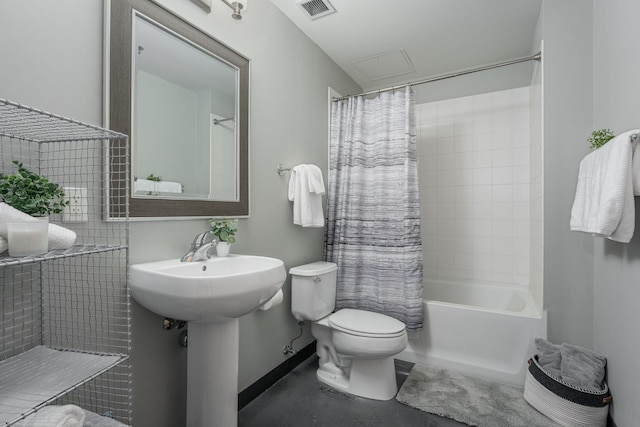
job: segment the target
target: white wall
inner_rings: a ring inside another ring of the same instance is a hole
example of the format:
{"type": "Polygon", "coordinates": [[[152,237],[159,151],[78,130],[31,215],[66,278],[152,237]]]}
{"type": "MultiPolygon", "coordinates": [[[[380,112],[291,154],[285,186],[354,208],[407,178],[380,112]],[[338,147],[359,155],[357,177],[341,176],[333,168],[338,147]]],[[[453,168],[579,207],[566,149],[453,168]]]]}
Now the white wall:
{"type": "MultiPolygon", "coordinates": [[[[287,199],[287,176],[279,177],[275,170],[278,162],[290,166],[301,163],[317,163],[326,174],[327,166],[327,87],[331,86],[343,93],[357,93],[361,89],[268,1],[252,1],[241,22],[231,19],[229,9],[220,2],[213,2],[214,13],[206,14],[190,1],[164,0],[160,2],[251,59],[250,166],[251,218],[240,220],[240,230],[232,250],[237,253],[268,255],[283,259],[287,268],[322,258],[323,229],[303,229],[292,224],[291,204],[287,199]]],[[[102,123],[102,48],[102,0],[58,0],[52,3],[33,0],[0,1],[0,96],[18,102],[98,125],[102,123]]],[[[186,404],[186,350],[178,346],[178,331],[165,332],[161,327],[161,318],[133,303],[133,338],[134,424],[138,427],[172,427],[184,425],[186,404]]],[[[241,390],[285,360],[282,349],[300,331],[290,312],[290,280],[284,286],[285,302],[269,311],[251,314],[241,319],[239,385],[241,390]]],[[[203,220],[137,222],[131,223],[130,254],[132,263],[182,256],[197,233],[206,230],[208,222],[203,220]]],[[[305,328],[305,336],[296,342],[296,349],[313,341],[309,331],[305,328]]]]}
{"type": "Polygon", "coordinates": [[[0,1],[0,31],[2,38],[0,45],[0,56],[2,63],[0,70],[0,97],[90,123],[102,123],[102,0],[81,1],[77,0],[63,0],[43,3],[36,0],[0,1]]]}
{"type": "MultiPolygon", "coordinates": [[[[197,160],[202,157],[198,155],[198,148],[206,144],[207,137],[199,138],[198,132],[199,118],[198,114],[199,98],[198,93],[158,77],[145,71],[137,70],[136,81],[136,99],[134,111],[137,125],[133,139],[140,142],[133,146],[132,159],[137,178],[145,179],[151,174],[159,176],[165,181],[179,182],[186,193],[209,193],[207,176],[195,173],[203,168],[196,168],[197,160]]],[[[206,116],[204,123],[209,123],[206,116]]]]}
{"type": "MultiPolygon", "coordinates": [[[[444,80],[434,82],[415,87],[417,92],[416,95],[416,104],[421,104],[440,100],[444,100],[481,94],[528,86],[530,83],[533,67],[532,62],[526,62],[508,66],[479,72],[444,80]]],[[[475,64],[479,67],[487,64],[475,64]]],[[[453,72],[458,70],[450,70],[453,72]]]]}
{"type": "Polygon", "coordinates": [[[544,93],[544,191],[544,306],[548,311],[548,337],[553,342],[568,342],[588,348],[593,348],[593,238],[583,233],[570,232],[569,227],[570,212],[574,197],[579,163],[588,151],[586,140],[592,131],[593,85],[592,27],[593,23],[592,2],[583,0],[544,0],[541,14],[544,45],[544,93]]]}
{"type": "Polygon", "coordinates": [[[422,231],[426,277],[481,282],[491,282],[525,286],[529,284],[530,151],[529,88],[525,87],[417,105],[418,143],[421,203],[422,231]]]}
{"type": "MultiPolygon", "coordinates": [[[[594,254],[595,265],[594,326],[594,348],[608,357],[608,382],[613,395],[612,415],[618,427],[640,426],[640,370],[637,364],[637,356],[640,352],[640,311],[637,306],[640,299],[640,223],[638,219],[640,204],[636,198],[636,228],[634,236],[629,244],[621,244],[606,240],[596,239],[594,254]]],[[[618,133],[628,130],[640,128],[640,116],[637,96],[640,92],[640,57],[637,53],[640,36],[637,18],[640,14],[640,3],[636,0],[594,0],[594,129],[609,128],[618,133]]]]}

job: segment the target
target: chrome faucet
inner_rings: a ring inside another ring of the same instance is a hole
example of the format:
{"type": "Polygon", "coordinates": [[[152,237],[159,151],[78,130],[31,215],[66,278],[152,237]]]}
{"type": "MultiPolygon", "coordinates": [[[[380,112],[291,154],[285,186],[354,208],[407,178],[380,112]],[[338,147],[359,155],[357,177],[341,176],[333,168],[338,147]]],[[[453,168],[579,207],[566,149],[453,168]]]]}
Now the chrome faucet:
{"type": "Polygon", "coordinates": [[[181,258],[181,262],[192,262],[205,260],[210,258],[209,251],[216,246],[217,246],[218,242],[215,238],[211,238],[211,240],[207,241],[209,236],[213,236],[212,231],[207,231],[199,234],[195,237],[188,252],[181,258]]]}

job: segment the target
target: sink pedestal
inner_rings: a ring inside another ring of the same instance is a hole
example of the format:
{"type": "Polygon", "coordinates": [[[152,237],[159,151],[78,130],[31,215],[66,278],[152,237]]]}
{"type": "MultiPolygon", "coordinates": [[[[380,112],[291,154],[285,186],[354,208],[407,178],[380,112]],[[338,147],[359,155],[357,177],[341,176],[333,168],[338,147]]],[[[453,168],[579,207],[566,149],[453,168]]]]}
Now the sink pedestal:
{"type": "Polygon", "coordinates": [[[236,427],[238,418],[238,366],[239,344],[239,319],[220,322],[188,322],[187,374],[187,427],[202,427],[209,426],[236,427]]]}
{"type": "Polygon", "coordinates": [[[283,286],[286,276],[283,260],[273,258],[249,255],[231,255],[195,262],[182,262],[180,258],[132,265],[129,270],[129,287],[133,298],[146,308],[162,316],[188,321],[187,378],[187,427],[236,427],[238,418],[238,396],[239,318],[257,309],[275,295],[283,286]]]}

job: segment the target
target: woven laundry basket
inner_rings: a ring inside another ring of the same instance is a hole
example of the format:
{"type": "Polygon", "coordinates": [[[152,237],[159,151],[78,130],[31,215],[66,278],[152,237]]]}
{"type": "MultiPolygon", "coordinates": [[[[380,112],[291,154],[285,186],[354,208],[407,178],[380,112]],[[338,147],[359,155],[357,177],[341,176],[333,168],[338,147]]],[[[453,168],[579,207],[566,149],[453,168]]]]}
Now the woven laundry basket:
{"type": "Polygon", "coordinates": [[[538,363],[536,355],[528,361],[529,365],[526,375],[524,391],[524,398],[533,407],[552,420],[565,427],[606,427],[609,406],[612,400],[608,387],[604,382],[604,390],[598,391],[588,390],[573,386],[545,372],[538,363]]]}

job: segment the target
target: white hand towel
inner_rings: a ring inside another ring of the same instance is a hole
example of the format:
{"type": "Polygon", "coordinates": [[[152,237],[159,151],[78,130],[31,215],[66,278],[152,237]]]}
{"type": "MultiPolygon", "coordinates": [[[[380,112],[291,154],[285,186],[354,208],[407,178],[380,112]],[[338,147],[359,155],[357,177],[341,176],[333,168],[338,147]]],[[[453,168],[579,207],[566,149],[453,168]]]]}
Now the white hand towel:
{"type": "Polygon", "coordinates": [[[137,179],[134,183],[134,192],[140,191],[147,192],[163,192],[178,193],[182,193],[182,186],[179,182],[163,181],[158,182],[144,179],[137,179]]]}
{"type": "Polygon", "coordinates": [[[321,172],[320,168],[312,164],[307,165],[308,178],[309,188],[308,187],[309,192],[317,195],[321,195],[325,193],[325,189],[322,172],[321,172]]]}
{"type": "Polygon", "coordinates": [[[153,181],[148,180],[144,179],[138,179],[134,181],[134,192],[141,191],[147,192],[152,191],[156,191],[155,188],[155,182],[153,181]]]}
{"type": "Polygon", "coordinates": [[[292,169],[289,183],[288,196],[289,200],[293,202],[293,220],[294,224],[304,227],[324,227],[324,217],[322,205],[322,195],[325,192],[321,169],[314,165],[298,165],[292,169]]]}
{"type": "Polygon", "coordinates": [[[1,253],[5,252],[8,248],[8,243],[6,239],[0,236],[0,253],[1,253]]]}
{"type": "Polygon", "coordinates": [[[587,155],[580,164],[576,193],[571,213],[570,229],[574,231],[581,231],[605,237],[618,242],[628,243],[633,235],[635,226],[633,157],[634,147],[630,137],[635,131],[630,131],[616,137],[600,148],[587,155]]]}
{"type": "MultiPolygon", "coordinates": [[[[77,236],[75,232],[66,228],[50,223],[48,229],[48,250],[61,249],[67,249],[74,245],[77,236]]],[[[0,202],[0,237],[7,239],[7,223],[12,222],[35,222],[39,220],[10,206],[3,202],[0,202]]]]}
{"type": "Polygon", "coordinates": [[[177,182],[165,181],[160,181],[162,182],[157,182],[156,185],[157,191],[161,192],[182,193],[182,186],[181,184],[177,182]]]}
{"type": "Polygon", "coordinates": [[[85,419],[85,413],[83,409],[75,405],[69,405],[57,406],[52,405],[44,407],[28,417],[14,425],[21,427],[82,427],[85,419]]]}
{"type": "Polygon", "coordinates": [[[632,145],[632,172],[633,188],[634,196],[640,196],[640,133],[640,129],[636,129],[623,133],[625,134],[620,135],[624,138],[628,137],[630,142],[632,145]],[[635,135],[635,140],[630,138],[635,135]]]}

